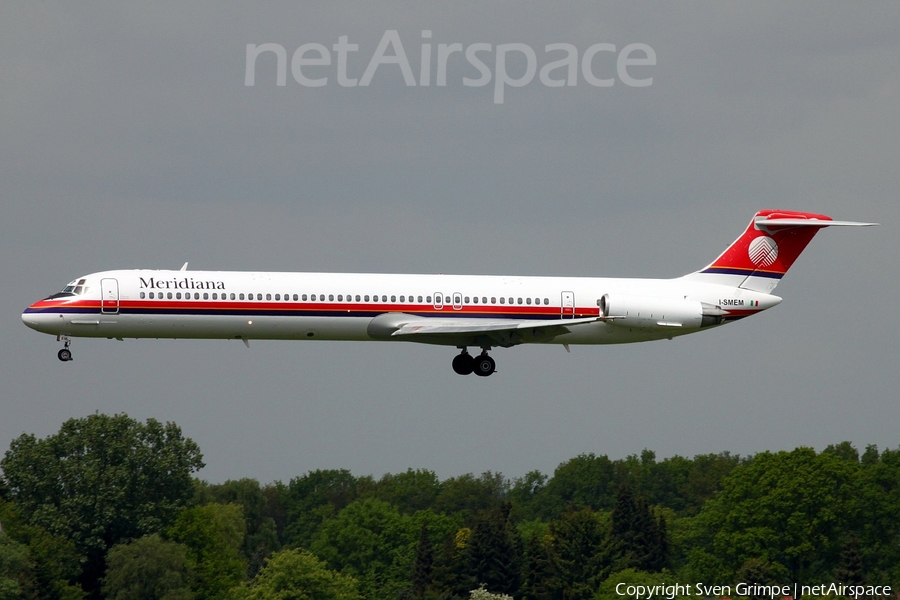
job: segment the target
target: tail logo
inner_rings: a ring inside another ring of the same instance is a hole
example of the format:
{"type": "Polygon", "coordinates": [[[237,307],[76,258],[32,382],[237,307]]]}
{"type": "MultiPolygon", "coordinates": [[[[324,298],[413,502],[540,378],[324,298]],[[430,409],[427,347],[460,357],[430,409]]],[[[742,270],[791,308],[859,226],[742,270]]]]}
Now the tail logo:
{"type": "Polygon", "coordinates": [[[748,252],[750,260],[758,267],[769,267],[776,261],[778,254],[778,245],[773,239],[764,235],[762,235],[752,240],[749,245],[748,252]]]}

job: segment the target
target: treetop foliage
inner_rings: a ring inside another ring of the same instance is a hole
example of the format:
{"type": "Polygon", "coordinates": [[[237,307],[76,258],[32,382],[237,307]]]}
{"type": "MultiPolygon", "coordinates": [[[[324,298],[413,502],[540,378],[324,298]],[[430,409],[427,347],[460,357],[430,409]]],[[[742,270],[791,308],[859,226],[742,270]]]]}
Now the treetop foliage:
{"type": "Polygon", "coordinates": [[[650,450],[621,459],[585,453],[560,464],[550,476],[534,470],[512,480],[495,471],[440,479],[431,471],[419,469],[374,478],[339,469],[311,471],[288,481],[263,485],[250,478],[212,485],[192,478],[203,462],[198,447],[173,424],[139,423],[123,415],[94,415],[65,422],[59,433],[41,440],[26,434],[14,440],[0,463],[0,599],[79,600],[165,598],[169,600],[289,599],[448,600],[503,594],[516,600],[576,600],[612,597],[616,582],[705,581],[723,583],[747,580],[762,583],[825,580],[899,585],[900,574],[900,451],[867,446],[862,453],[847,441],[818,451],[806,448],[741,457],[727,453],[660,459],[650,450]]]}

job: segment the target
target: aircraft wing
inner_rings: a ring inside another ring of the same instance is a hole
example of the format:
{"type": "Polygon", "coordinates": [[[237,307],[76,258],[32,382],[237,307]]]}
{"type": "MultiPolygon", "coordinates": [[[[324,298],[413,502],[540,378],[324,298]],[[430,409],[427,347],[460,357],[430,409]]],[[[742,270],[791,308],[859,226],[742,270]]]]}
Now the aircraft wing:
{"type": "Polygon", "coordinates": [[[480,345],[486,340],[493,345],[507,347],[526,342],[548,341],[555,337],[569,332],[571,326],[596,322],[602,320],[601,316],[581,318],[535,320],[531,319],[497,319],[424,317],[400,313],[388,313],[375,318],[369,326],[369,334],[379,339],[394,339],[427,343],[454,345],[480,345]]]}

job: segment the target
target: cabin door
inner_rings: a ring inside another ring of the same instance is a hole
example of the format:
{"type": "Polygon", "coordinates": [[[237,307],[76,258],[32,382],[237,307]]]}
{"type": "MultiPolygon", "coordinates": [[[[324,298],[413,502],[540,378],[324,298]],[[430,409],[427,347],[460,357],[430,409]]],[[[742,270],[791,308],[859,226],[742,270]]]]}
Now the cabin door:
{"type": "Polygon", "coordinates": [[[563,291],[561,294],[561,318],[566,319],[566,318],[575,318],[575,299],[574,292],[568,291],[563,291]]]}
{"type": "Polygon", "coordinates": [[[112,278],[101,279],[101,313],[106,314],[117,314],[119,311],[119,292],[117,280],[112,278]]]}

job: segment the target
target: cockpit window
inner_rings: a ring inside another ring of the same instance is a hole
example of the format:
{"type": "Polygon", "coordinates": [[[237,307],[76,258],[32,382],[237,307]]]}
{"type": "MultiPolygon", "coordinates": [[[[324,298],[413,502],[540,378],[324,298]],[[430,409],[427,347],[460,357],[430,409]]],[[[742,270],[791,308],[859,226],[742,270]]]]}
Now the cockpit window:
{"type": "Polygon", "coordinates": [[[88,286],[85,286],[86,279],[78,279],[80,280],[73,281],[66,285],[63,290],[46,298],[48,300],[87,294],[92,289],[88,286]]]}

